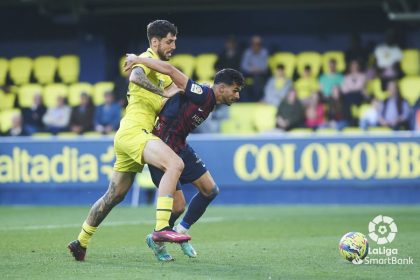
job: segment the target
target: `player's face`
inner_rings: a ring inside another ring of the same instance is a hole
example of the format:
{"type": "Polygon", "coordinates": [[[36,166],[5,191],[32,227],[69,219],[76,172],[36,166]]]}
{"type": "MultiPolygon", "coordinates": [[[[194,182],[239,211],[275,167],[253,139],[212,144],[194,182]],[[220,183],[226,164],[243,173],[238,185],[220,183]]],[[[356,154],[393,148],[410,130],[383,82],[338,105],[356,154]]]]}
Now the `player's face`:
{"type": "Polygon", "coordinates": [[[229,106],[235,102],[236,102],[239,100],[240,96],[240,92],[241,88],[236,84],[235,83],[232,85],[223,85],[223,95],[222,93],[223,99],[223,103],[229,106]]]}
{"type": "Polygon", "coordinates": [[[176,36],[171,34],[172,33],[168,33],[167,36],[161,39],[158,44],[157,53],[159,55],[160,59],[164,61],[168,61],[172,55],[172,52],[176,49],[176,45],[175,42],[177,38],[176,36]]]}

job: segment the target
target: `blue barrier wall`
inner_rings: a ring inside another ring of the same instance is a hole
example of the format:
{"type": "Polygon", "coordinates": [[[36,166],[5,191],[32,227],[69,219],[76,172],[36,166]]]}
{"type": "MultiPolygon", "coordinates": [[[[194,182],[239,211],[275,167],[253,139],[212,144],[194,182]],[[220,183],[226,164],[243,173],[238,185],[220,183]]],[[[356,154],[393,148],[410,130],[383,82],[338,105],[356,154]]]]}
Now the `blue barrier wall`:
{"type": "MultiPolygon", "coordinates": [[[[205,162],[222,191],[216,203],[407,203],[420,203],[420,135],[407,132],[389,135],[366,135],[346,136],[342,135],[293,137],[289,135],[272,135],[249,137],[238,137],[194,135],[189,139],[191,145],[205,162]]],[[[113,153],[112,138],[105,137],[96,139],[77,138],[67,139],[35,139],[29,138],[0,138],[0,204],[83,204],[92,202],[105,191],[115,158],[113,153]]],[[[194,193],[194,189],[187,185],[184,189],[188,197],[194,193]]]]}

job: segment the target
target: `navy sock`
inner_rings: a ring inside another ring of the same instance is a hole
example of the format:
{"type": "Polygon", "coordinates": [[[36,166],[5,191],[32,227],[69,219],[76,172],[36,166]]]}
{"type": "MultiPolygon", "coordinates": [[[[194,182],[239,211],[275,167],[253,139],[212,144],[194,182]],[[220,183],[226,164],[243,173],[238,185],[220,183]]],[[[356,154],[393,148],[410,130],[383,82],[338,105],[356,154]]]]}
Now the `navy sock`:
{"type": "Polygon", "coordinates": [[[188,229],[203,215],[206,210],[207,206],[212,202],[217,195],[218,191],[217,187],[216,186],[216,191],[210,196],[205,196],[199,192],[191,199],[187,212],[184,217],[180,224],[185,228],[188,229]]]}
{"type": "Polygon", "coordinates": [[[173,213],[172,211],[169,221],[169,227],[172,228],[174,227],[176,221],[182,213],[173,213]]]}

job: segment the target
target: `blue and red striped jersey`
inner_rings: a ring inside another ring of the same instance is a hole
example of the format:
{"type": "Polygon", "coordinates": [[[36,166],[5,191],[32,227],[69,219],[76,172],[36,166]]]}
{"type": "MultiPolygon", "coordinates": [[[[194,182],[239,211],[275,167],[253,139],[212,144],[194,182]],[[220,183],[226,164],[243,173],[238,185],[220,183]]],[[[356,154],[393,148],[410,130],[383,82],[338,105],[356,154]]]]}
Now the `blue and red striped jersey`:
{"type": "Polygon", "coordinates": [[[214,93],[212,89],[206,86],[198,84],[190,79],[188,82],[184,93],[178,93],[167,101],[159,114],[159,118],[152,133],[161,139],[177,153],[186,146],[186,139],[190,132],[194,130],[198,126],[206,119],[213,110],[216,104],[216,101],[214,93]]]}

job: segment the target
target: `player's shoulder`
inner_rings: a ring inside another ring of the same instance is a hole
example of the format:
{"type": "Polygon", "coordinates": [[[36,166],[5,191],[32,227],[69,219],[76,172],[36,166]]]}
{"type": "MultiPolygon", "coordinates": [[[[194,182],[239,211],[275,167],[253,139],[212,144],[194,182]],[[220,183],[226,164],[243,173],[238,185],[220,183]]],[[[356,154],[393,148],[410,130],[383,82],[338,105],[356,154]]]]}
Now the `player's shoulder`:
{"type": "Polygon", "coordinates": [[[188,81],[186,90],[193,93],[198,94],[200,94],[207,93],[210,88],[209,86],[205,84],[199,83],[195,81],[190,78],[188,81]]]}

